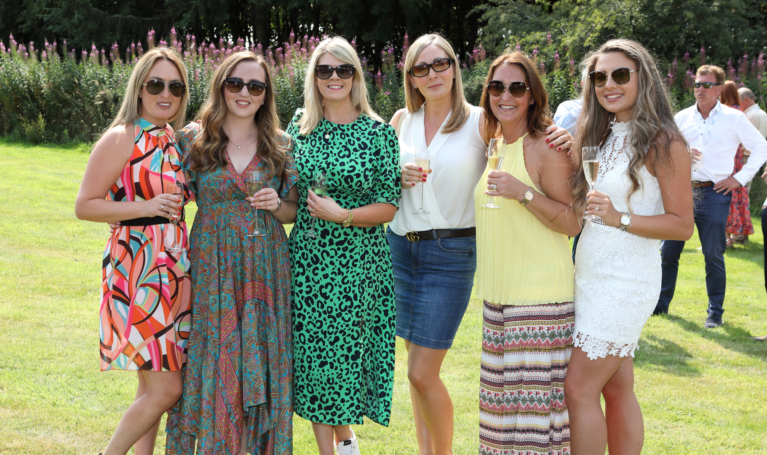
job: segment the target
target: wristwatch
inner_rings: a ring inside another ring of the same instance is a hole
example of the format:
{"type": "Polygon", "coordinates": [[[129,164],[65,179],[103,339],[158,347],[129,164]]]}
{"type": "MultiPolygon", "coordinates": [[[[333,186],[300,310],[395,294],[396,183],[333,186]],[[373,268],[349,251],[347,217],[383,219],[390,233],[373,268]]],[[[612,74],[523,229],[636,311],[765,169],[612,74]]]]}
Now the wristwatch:
{"type": "Polygon", "coordinates": [[[342,223],[342,225],[344,228],[348,227],[352,224],[353,220],[353,214],[352,210],[348,210],[348,214],[346,220],[345,219],[342,223]]]}
{"type": "Polygon", "coordinates": [[[619,229],[623,231],[627,231],[631,224],[631,213],[627,212],[622,212],[622,214],[620,219],[621,225],[620,223],[619,229]]]}
{"type": "Polygon", "coordinates": [[[535,194],[532,187],[529,187],[527,191],[524,195],[524,199],[519,203],[523,206],[524,206],[531,202],[535,194]]]}

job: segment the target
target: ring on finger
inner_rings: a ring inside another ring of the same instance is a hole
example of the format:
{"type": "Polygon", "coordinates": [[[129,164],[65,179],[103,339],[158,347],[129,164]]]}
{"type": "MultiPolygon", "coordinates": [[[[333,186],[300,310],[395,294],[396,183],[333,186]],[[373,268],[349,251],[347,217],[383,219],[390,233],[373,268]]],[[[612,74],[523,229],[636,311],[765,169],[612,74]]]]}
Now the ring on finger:
{"type": "Polygon", "coordinates": [[[405,176],[405,182],[409,182],[409,176],[405,176]]]}
{"type": "Polygon", "coordinates": [[[164,211],[165,206],[163,203],[161,206],[162,211],[163,209],[164,211]]]}
{"type": "Polygon", "coordinates": [[[490,184],[489,187],[491,191],[496,191],[497,189],[497,185],[495,184],[490,184]]]}

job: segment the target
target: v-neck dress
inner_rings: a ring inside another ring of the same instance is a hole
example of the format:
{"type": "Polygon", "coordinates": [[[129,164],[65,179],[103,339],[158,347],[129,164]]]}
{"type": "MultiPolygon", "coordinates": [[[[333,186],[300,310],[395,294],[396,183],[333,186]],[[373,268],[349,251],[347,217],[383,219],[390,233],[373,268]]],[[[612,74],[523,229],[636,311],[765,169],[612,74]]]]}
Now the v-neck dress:
{"type": "Polygon", "coordinates": [[[352,226],[344,228],[339,224],[317,218],[315,228],[319,238],[311,238],[304,235],[311,221],[306,202],[314,171],[325,171],[328,183],[327,195],[344,208],[353,209],[376,203],[398,205],[400,169],[397,139],[391,126],[362,115],[353,124],[341,125],[324,120],[308,135],[299,135],[299,114],[290,122],[287,132],[296,142],[295,155],[300,177],[298,182],[299,198],[297,221],[290,235],[294,303],[293,312],[295,413],[315,423],[334,425],[363,424],[363,415],[382,425],[388,425],[391,411],[394,372],[395,332],[394,290],[390,252],[382,225],[367,228],[352,226]]]}
{"type": "MultiPolygon", "coordinates": [[[[166,446],[168,454],[235,454],[239,452],[243,425],[247,434],[249,454],[292,454],[292,359],[290,267],[286,233],[281,223],[268,211],[258,210],[259,228],[266,233],[266,237],[245,237],[254,225],[254,211],[245,199],[247,195],[246,176],[253,170],[267,171],[265,166],[255,155],[244,171],[238,174],[231,163],[212,171],[197,173],[187,171],[198,209],[191,232],[192,323],[187,366],[185,370],[183,397],[168,417],[166,446]]],[[[297,174],[289,145],[283,173],[265,182],[264,188],[274,188],[284,199],[296,182],[297,174]]],[[[194,123],[179,131],[179,143],[184,153],[188,152],[201,127],[194,123]]]]}

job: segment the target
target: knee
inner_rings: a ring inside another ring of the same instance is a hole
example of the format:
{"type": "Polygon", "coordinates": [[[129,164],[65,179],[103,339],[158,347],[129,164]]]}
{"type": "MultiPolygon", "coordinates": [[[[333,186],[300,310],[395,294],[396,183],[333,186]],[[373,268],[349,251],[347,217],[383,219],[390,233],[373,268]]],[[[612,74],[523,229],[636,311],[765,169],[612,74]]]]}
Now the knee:
{"type": "Polygon", "coordinates": [[[417,368],[408,368],[408,379],[410,383],[419,393],[424,392],[428,389],[434,379],[428,372],[423,369],[417,368]]]}
{"type": "Polygon", "coordinates": [[[183,394],[183,382],[174,380],[165,384],[158,390],[154,397],[160,407],[168,409],[177,403],[183,394]]]}
{"type": "Polygon", "coordinates": [[[568,407],[578,407],[584,400],[584,391],[582,387],[578,384],[578,380],[574,377],[568,374],[565,379],[564,387],[565,401],[568,407]]]}
{"type": "Polygon", "coordinates": [[[604,387],[602,391],[602,395],[605,399],[605,403],[615,403],[620,402],[630,397],[633,393],[633,384],[629,384],[621,381],[609,381],[604,387]]]}

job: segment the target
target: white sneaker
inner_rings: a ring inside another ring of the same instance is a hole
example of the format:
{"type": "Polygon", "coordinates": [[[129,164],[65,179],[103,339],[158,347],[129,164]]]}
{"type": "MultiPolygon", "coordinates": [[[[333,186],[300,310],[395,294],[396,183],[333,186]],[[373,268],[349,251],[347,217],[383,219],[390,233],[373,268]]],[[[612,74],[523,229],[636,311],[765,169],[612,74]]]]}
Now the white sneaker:
{"type": "Polygon", "coordinates": [[[356,436],[352,430],[352,438],[338,443],[337,448],[337,455],[360,455],[358,443],[356,436]]]}

